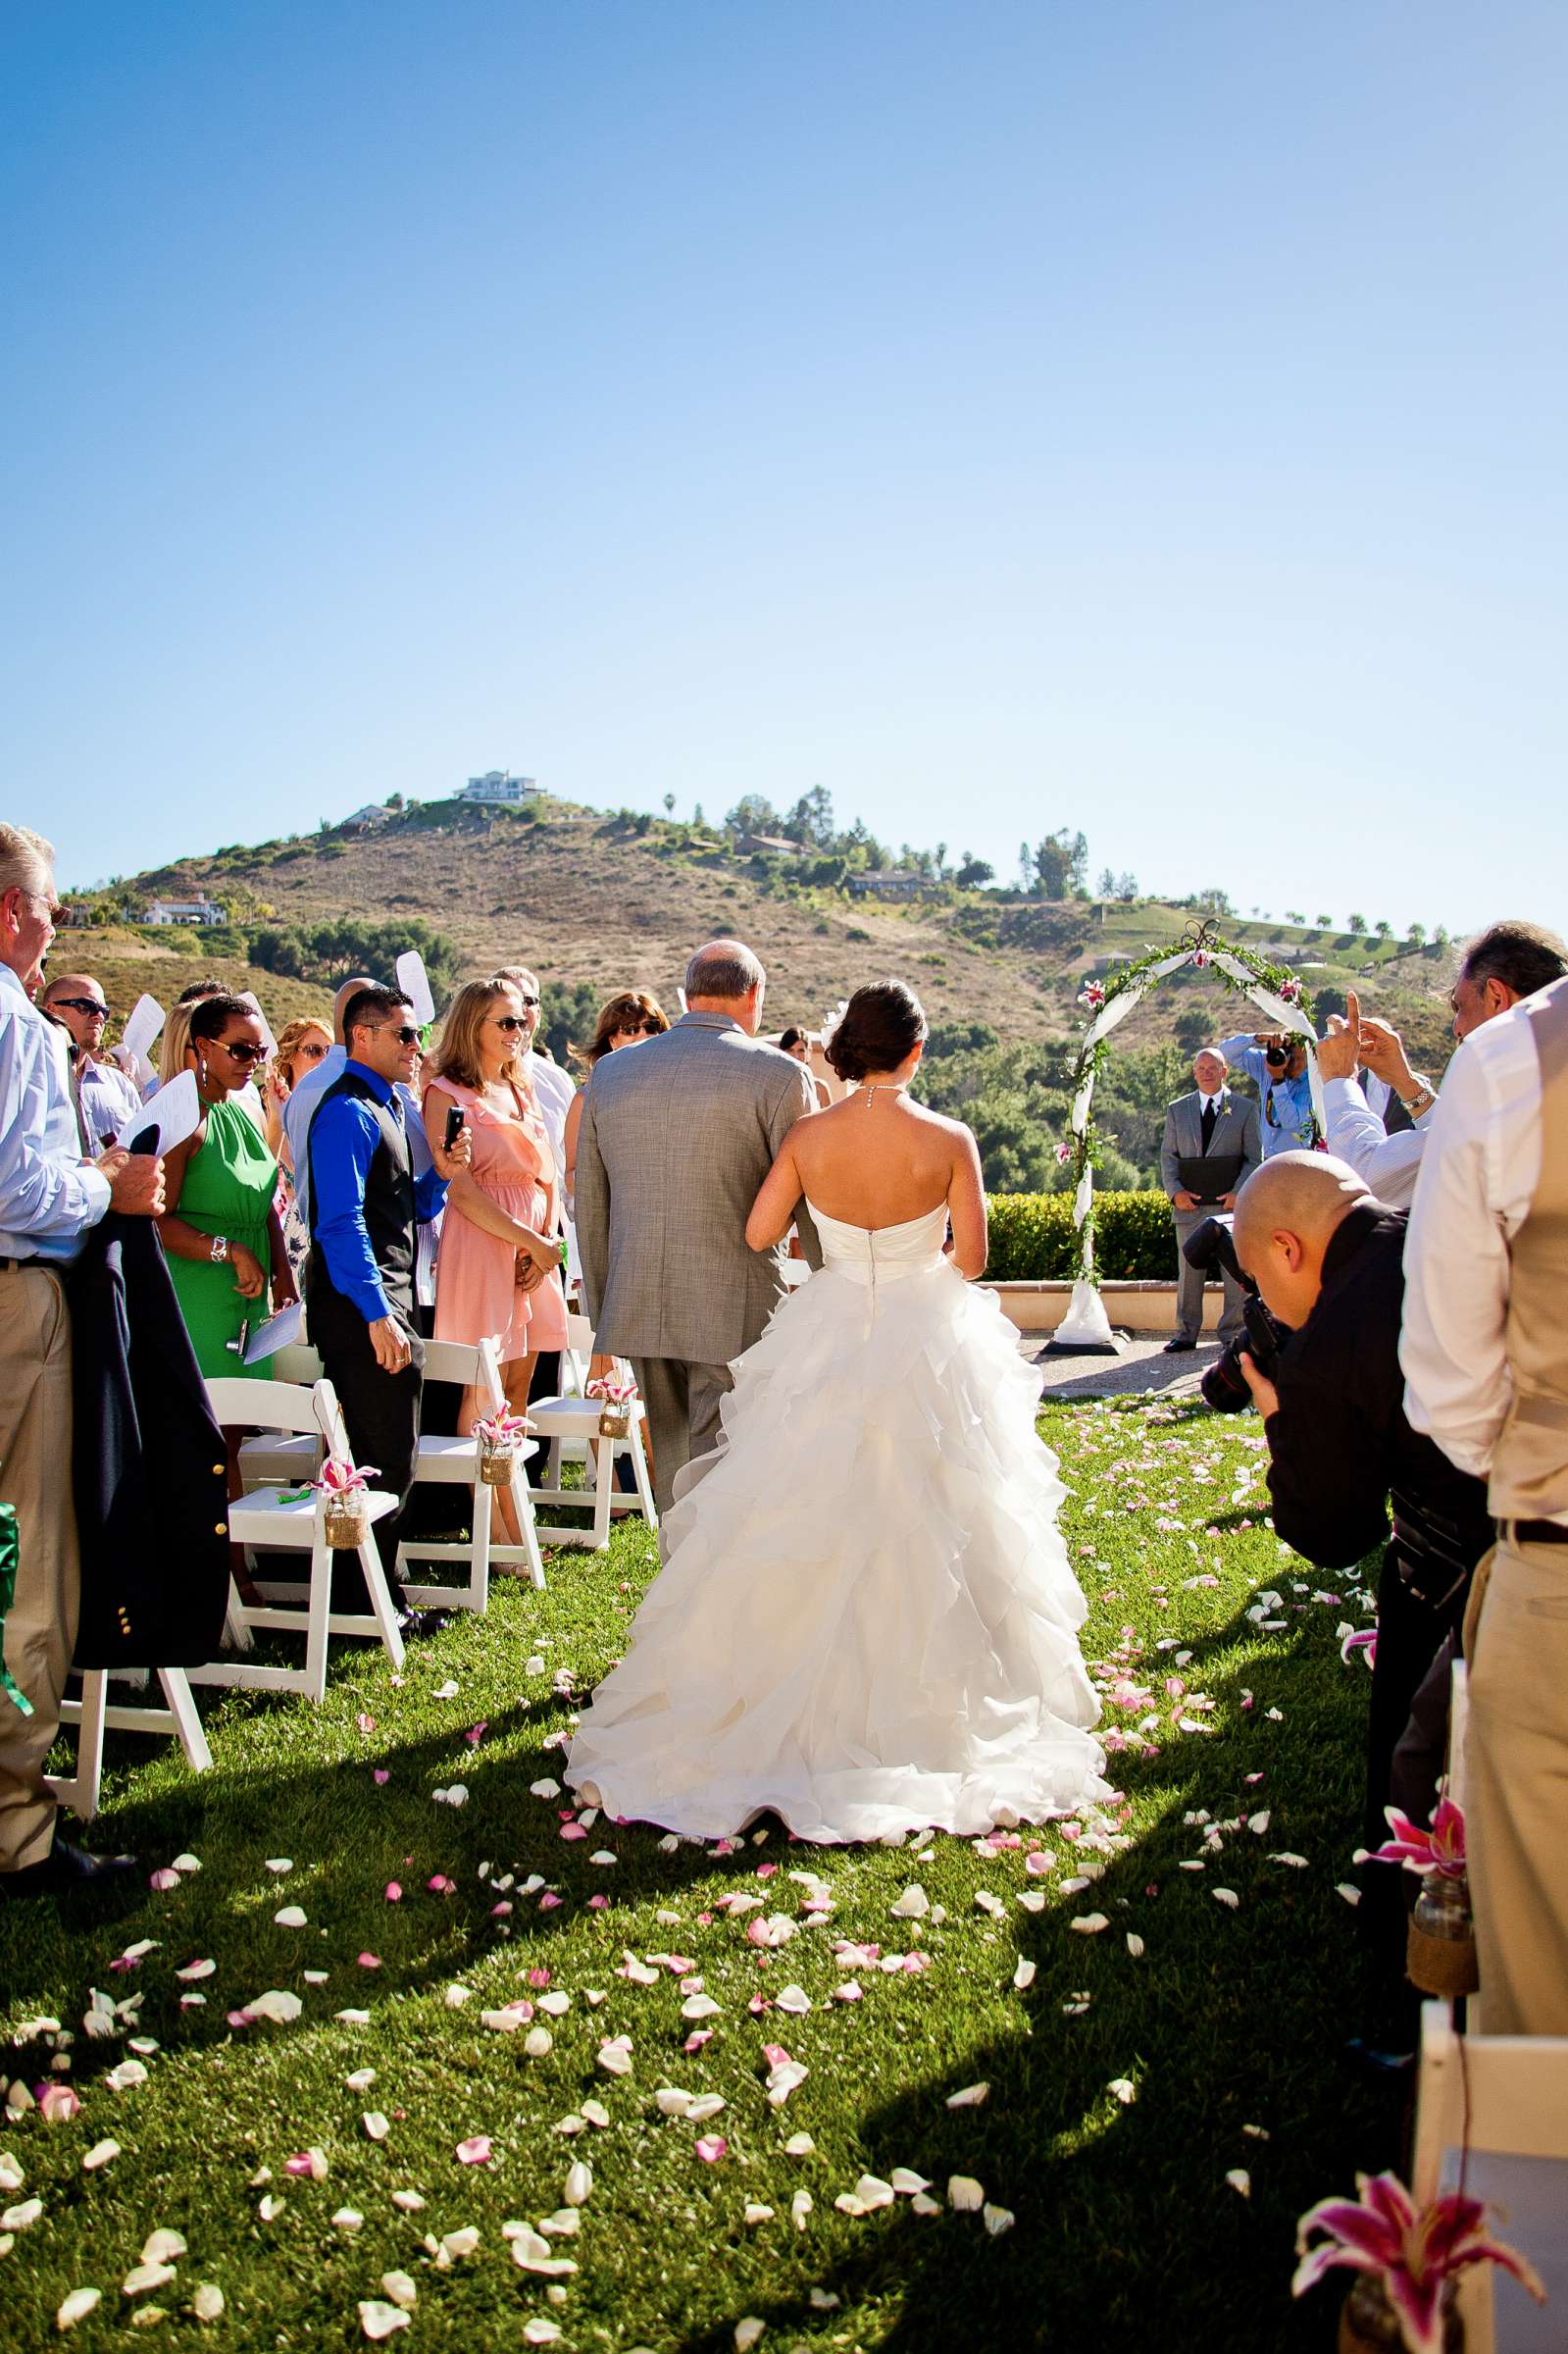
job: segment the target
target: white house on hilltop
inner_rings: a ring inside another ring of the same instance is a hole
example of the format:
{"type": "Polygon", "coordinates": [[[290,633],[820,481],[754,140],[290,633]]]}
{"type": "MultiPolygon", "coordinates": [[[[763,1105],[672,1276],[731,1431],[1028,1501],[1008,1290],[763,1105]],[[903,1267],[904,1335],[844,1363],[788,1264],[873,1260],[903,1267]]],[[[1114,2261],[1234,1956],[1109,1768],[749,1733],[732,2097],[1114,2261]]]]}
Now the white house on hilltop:
{"type": "Polygon", "coordinates": [[[453,797],[464,802],[512,806],[519,805],[532,796],[536,788],[533,778],[493,770],[481,775],[470,777],[462,791],[453,797]]]}
{"type": "Polygon", "coordinates": [[[192,900],[153,900],[145,909],[142,920],[145,924],[158,926],[177,925],[191,925],[203,927],[222,926],[228,920],[224,908],[209,899],[201,898],[192,900]]]}

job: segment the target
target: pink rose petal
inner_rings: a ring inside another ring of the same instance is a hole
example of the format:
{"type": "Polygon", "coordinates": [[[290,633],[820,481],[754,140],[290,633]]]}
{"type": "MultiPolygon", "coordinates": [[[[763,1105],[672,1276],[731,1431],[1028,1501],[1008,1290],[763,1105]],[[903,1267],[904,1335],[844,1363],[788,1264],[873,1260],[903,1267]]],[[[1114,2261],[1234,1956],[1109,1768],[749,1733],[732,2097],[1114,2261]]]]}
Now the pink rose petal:
{"type": "Polygon", "coordinates": [[[387,1882],[384,1893],[387,1903],[397,1903],[401,1901],[403,1893],[402,1885],[395,1880],[387,1882]]]}
{"type": "Polygon", "coordinates": [[[381,1966],[380,1958],[369,1952],[361,1952],[357,1958],[357,1966],[366,1970],[379,1970],[381,1966]]]}
{"type": "Polygon", "coordinates": [[[479,2134],[457,2144],[455,2154],[459,2162],[468,2165],[480,2165],[489,2163],[492,2153],[491,2137],[486,2134],[479,2134]]]}
{"type": "Polygon", "coordinates": [[[727,2155],[729,2144],[723,2136],[710,2135],[700,2137],[695,2144],[695,2155],[705,2163],[717,2163],[727,2155]]]}

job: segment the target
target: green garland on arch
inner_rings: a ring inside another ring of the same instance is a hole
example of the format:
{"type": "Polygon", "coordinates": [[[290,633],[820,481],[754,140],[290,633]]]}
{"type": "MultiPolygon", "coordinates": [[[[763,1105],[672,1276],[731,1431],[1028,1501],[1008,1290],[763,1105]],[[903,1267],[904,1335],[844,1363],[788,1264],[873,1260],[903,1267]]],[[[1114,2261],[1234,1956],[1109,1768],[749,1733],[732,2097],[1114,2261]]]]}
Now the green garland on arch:
{"type": "MultiPolygon", "coordinates": [[[[1176,940],[1117,966],[1103,981],[1087,981],[1079,998],[1092,1020],[1130,989],[1143,986],[1158,967],[1180,954],[1194,968],[1212,971],[1230,993],[1245,997],[1245,984],[1215,960],[1223,954],[1241,966],[1257,985],[1278,997],[1301,1016],[1302,1029],[1289,1034],[1316,1048],[1315,1014],[1312,997],[1293,973],[1222,937],[1209,920],[1189,924],[1176,940]]],[[[1086,1174],[1098,1169],[1100,1156],[1094,1105],[1111,1040],[1107,1035],[1082,1047],[1074,1063],[1073,1094],[1075,1107],[1087,1083],[1092,1087],[1084,1127],[1057,1147],[1058,1165],[1072,1164],[1075,1196],[1086,1174]]],[[[1095,1203],[1093,1191],[1080,1231],[1082,1276],[1096,1283],[1093,1255],[1095,1203]]],[[[1321,1124],[1313,1112],[1310,1143],[1314,1149],[1324,1141],[1321,1124]]]]}

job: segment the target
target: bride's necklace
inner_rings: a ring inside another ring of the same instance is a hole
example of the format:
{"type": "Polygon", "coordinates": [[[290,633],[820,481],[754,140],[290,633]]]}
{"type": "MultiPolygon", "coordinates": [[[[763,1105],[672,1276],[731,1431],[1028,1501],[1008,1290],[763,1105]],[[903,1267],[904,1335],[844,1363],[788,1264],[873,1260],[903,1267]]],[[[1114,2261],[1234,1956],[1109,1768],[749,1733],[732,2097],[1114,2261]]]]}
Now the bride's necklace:
{"type": "Polygon", "coordinates": [[[904,1092],[907,1082],[894,1082],[872,1085],[863,1085],[862,1090],[868,1109],[872,1106],[875,1098],[880,1095],[888,1095],[895,1096],[904,1092]]]}

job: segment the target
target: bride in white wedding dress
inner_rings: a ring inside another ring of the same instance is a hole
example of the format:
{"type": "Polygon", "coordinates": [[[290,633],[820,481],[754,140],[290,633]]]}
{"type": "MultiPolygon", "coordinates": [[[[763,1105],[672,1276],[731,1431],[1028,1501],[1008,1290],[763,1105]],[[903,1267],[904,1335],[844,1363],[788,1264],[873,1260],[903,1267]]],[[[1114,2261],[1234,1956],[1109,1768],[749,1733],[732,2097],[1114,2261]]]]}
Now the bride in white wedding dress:
{"type": "Polygon", "coordinates": [[[783,1303],[760,1341],[738,1360],[719,1446],[664,1519],[667,1559],[630,1628],[628,1654],[599,1687],[572,1744],[566,1781],[612,1816],[705,1837],[732,1835],[768,1811],[804,1840],[870,1841],[932,1827],[966,1834],[1075,1811],[1107,1794],[1093,1727],[1099,1709],[1076,1641],[1086,1609],[1055,1522],[1063,1489],[1034,1423],[1041,1385],[992,1295],[972,1288],[986,1259],[986,1208],[974,1136],[905,1097],[927,1031],[915,997],[893,981],[857,991],[828,1048],[830,1062],[859,1092],[793,1128],[758,1197],[745,1231],[753,1249],[778,1243],[804,1198],[823,1244],[823,1270],[783,1303]]]}

